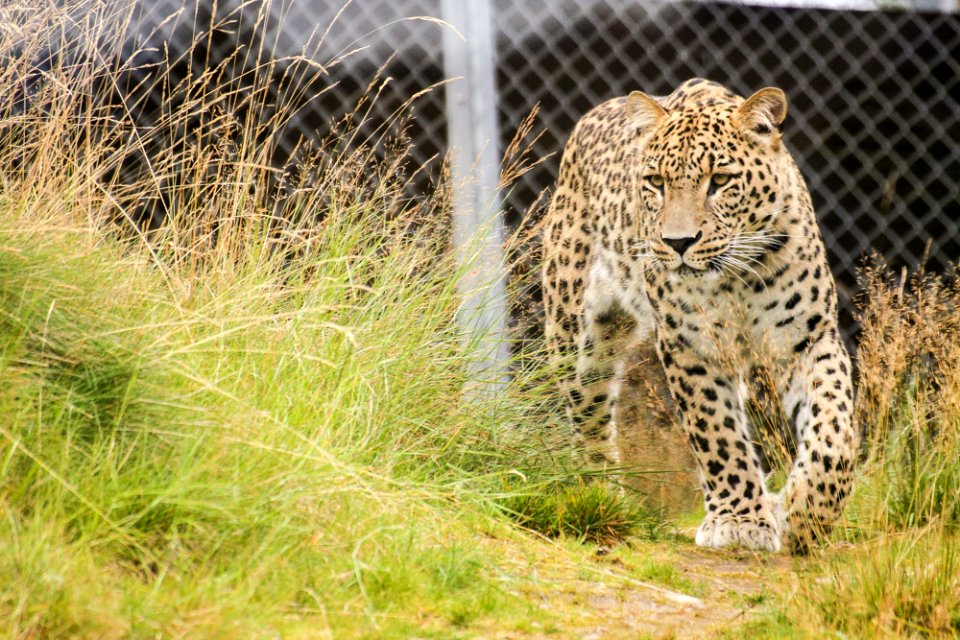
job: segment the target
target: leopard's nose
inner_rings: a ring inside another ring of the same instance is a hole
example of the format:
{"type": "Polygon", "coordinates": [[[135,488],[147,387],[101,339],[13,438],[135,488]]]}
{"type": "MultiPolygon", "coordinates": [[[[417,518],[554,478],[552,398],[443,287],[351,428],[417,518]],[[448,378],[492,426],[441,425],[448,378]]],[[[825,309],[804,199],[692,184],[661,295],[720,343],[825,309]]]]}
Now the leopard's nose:
{"type": "Polygon", "coordinates": [[[702,238],[702,231],[698,231],[695,236],[671,237],[662,236],[662,241],[676,251],[681,258],[688,249],[702,238]]]}

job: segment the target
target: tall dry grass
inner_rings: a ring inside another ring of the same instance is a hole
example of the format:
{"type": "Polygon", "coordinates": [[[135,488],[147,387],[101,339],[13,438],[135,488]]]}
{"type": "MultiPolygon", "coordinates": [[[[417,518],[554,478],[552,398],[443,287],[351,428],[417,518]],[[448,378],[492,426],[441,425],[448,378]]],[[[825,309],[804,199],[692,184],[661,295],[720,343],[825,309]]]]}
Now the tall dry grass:
{"type": "MultiPolygon", "coordinates": [[[[511,592],[527,576],[507,575],[491,539],[522,542],[504,515],[545,533],[603,540],[638,531],[657,536],[659,519],[597,484],[585,484],[564,438],[552,378],[533,353],[506,392],[479,405],[462,401],[473,351],[455,321],[462,269],[446,254],[449,196],[441,167],[436,189],[419,193],[399,112],[392,128],[360,128],[378,83],[324,136],[277,163],[277,133],[309,87],[323,84],[323,67],[257,57],[231,60],[174,81],[163,73],[132,74],[137,57],[116,44],[131,16],[118,5],[90,1],[57,8],[46,2],[5,7],[0,37],[0,485],[0,627],[10,637],[311,637],[443,635],[481,623],[520,624],[548,615],[511,592]],[[160,115],[143,125],[137,100],[116,103],[118,84],[145,76],[134,96],[159,95],[160,115]],[[54,31],[73,43],[37,72],[54,31]],[[241,69],[243,83],[232,81],[227,69],[241,69]]],[[[957,543],[960,401],[956,363],[960,346],[957,280],[926,275],[897,279],[876,267],[867,272],[857,400],[865,447],[856,493],[832,543],[808,561],[771,634],[944,635],[960,633],[957,543]]],[[[522,140],[534,137],[527,121],[503,164],[506,181],[531,167],[522,140]]]]}
{"type": "Polygon", "coordinates": [[[832,544],[805,565],[798,592],[785,599],[779,619],[761,632],[774,638],[787,633],[808,637],[839,633],[849,637],[953,637],[960,633],[960,563],[956,557],[960,542],[960,397],[960,281],[953,275],[893,273],[875,260],[863,271],[862,328],[858,351],[858,420],[864,432],[862,456],[854,495],[832,544]]]}
{"type": "MultiPolygon", "coordinates": [[[[513,518],[550,533],[604,539],[631,531],[650,517],[609,490],[578,484],[574,457],[561,440],[551,384],[534,376],[481,403],[464,401],[475,340],[456,323],[463,270],[447,252],[447,182],[419,193],[401,118],[373,131],[361,126],[378,85],[325,135],[279,164],[276,134],[297,108],[298,93],[315,84],[324,67],[302,63],[283,68],[281,92],[274,83],[281,60],[228,60],[177,80],[157,69],[133,69],[139,56],[118,44],[131,18],[127,4],[89,1],[59,7],[46,3],[4,9],[13,26],[0,32],[0,453],[0,632],[12,637],[391,637],[539,617],[503,589],[504,570],[488,540],[517,536],[513,518]],[[143,83],[118,102],[119,85],[134,78],[143,83]],[[160,108],[141,121],[148,93],[160,108]],[[50,50],[51,33],[65,42],[50,50]],[[233,68],[250,75],[237,83],[233,68]]],[[[530,163],[513,147],[504,172],[515,177],[530,163]]]]}

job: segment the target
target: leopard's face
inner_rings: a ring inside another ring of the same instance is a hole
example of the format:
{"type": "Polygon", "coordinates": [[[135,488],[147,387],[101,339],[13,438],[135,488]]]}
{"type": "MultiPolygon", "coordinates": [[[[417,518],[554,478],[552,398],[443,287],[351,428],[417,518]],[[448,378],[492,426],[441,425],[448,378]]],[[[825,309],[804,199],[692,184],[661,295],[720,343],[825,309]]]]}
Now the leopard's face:
{"type": "Polygon", "coordinates": [[[785,241],[775,231],[777,219],[784,207],[783,195],[787,188],[784,158],[786,151],[770,118],[749,118],[735,105],[718,105],[694,109],[665,112],[648,135],[639,153],[635,167],[643,227],[641,233],[647,241],[648,255],[654,269],[692,275],[735,273],[754,270],[763,254],[785,241]]]}

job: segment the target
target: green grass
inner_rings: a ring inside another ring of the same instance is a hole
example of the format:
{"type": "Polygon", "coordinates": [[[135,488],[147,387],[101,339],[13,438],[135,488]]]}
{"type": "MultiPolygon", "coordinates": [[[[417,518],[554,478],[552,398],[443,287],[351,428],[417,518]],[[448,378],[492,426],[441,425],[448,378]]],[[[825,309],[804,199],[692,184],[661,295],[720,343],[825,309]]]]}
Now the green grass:
{"type": "Polygon", "coordinates": [[[571,452],[542,432],[547,415],[524,381],[493,398],[469,401],[464,397],[471,348],[454,324],[459,269],[428,244],[416,247],[373,214],[327,210],[325,223],[309,232],[310,250],[268,255],[258,237],[246,237],[243,251],[223,260],[221,245],[187,267],[155,258],[175,252],[160,242],[149,251],[78,222],[71,211],[46,206],[23,215],[9,199],[0,199],[0,264],[3,268],[0,398],[0,543],[9,551],[0,562],[0,632],[15,637],[95,637],[309,635],[316,624],[333,637],[466,633],[477,624],[520,625],[550,616],[509,595],[503,580],[515,570],[499,560],[503,538],[520,547],[544,544],[521,533],[516,524],[541,534],[610,543],[655,530],[661,520],[601,481],[580,481],[571,452]]]}
{"type": "MultiPolygon", "coordinates": [[[[4,272],[0,363],[0,538],[7,553],[0,564],[0,618],[13,636],[222,635],[239,638],[296,627],[298,618],[319,621],[333,633],[406,633],[411,628],[464,627],[487,615],[510,619],[511,606],[494,577],[495,562],[475,539],[510,526],[498,506],[512,500],[541,500],[540,518],[570,519],[584,534],[625,535],[641,517],[617,494],[595,483],[559,505],[542,485],[506,490],[510,476],[543,460],[542,438],[528,439],[529,419],[511,393],[479,405],[463,400],[469,351],[454,328],[456,269],[432,252],[417,251],[401,240],[387,245],[361,226],[372,222],[354,209],[346,221],[333,210],[312,239],[318,249],[296,257],[267,258],[259,250],[203,265],[204,273],[161,270],[146,252],[69,222],[70,214],[18,215],[14,203],[0,204],[0,263],[4,272]]],[[[551,534],[579,535],[581,531],[527,522],[551,534]]]]}
{"type": "Polygon", "coordinates": [[[566,481],[549,481],[538,483],[527,483],[526,489],[515,485],[513,489],[502,502],[504,511],[521,526],[551,536],[563,535],[597,543],[615,543],[629,537],[644,534],[648,537],[654,537],[662,520],[634,499],[624,497],[614,488],[602,482],[586,480],[580,477],[574,477],[566,481]]]}
{"type": "Polygon", "coordinates": [[[668,560],[662,560],[655,557],[645,557],[631,573],[639,580],[652,582],[682,593],[695,596],[701,596],[706,594],[706,588],[702,583],[691,580],[689,576],[685,575],[675,562],[668,560]]]}

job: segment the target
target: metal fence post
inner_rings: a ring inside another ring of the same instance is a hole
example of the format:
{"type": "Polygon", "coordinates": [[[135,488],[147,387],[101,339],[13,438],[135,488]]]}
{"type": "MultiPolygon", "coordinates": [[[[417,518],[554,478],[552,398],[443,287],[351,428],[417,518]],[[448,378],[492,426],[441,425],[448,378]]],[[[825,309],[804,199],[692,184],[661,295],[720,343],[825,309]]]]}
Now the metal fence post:
{"type": "Polygon", "coordinates": [[[507,307],[505,289],[505,270],[502,252],[503,232],[498,189],[499,167],[495,40],[491,0],[443,0],[442,8],[443,18],[461,34],[447,27],[443,36],[444,71],[447,78],[460,78],[446,86],[446,110],[453,188],[453,241],[458,258],[465,267],[460,287],[464,300],[461,317],[468,341],[478,347],[472,367],[471,376],[494,393],[506,381],[509,350],[506,334],[507,307]]]}

